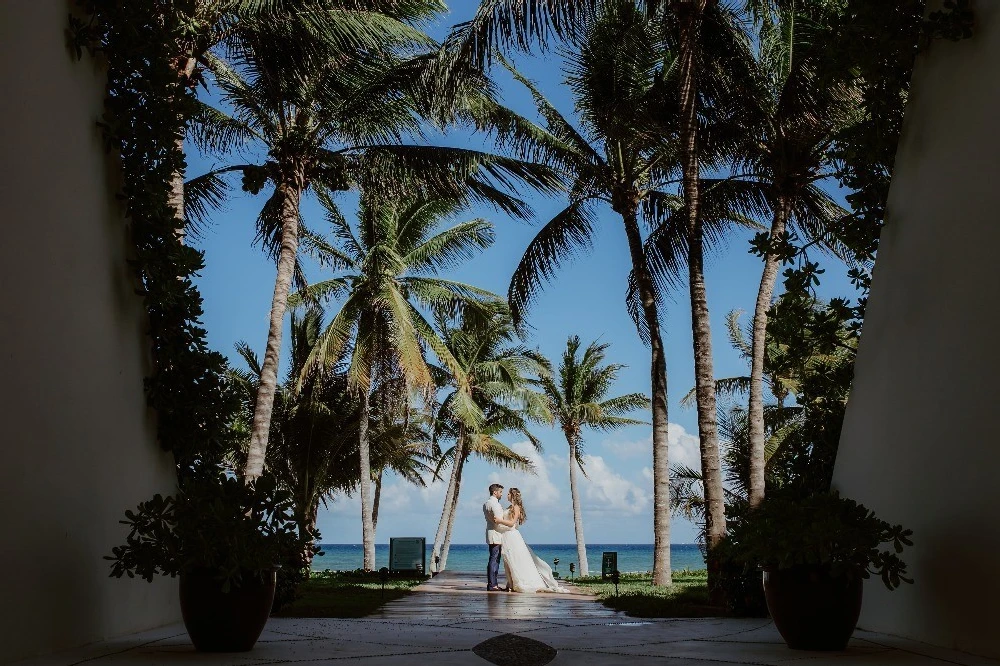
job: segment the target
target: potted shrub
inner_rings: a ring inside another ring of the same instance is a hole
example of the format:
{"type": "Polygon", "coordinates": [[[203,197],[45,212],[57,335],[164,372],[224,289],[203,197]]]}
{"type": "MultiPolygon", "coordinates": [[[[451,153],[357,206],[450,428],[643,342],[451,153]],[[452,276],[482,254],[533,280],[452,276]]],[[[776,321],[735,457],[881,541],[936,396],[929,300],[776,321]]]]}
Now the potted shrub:
{"type": "Polygon", "coordinates": [[[274,596],[277,567],[288,553],[302,552],[314,536],[306,529],[301,529],[294,517],[292,496],[267,475],[248,485],[217,467],[184,476],[175,495],[168,498],[158,495],[127,512],[122,523],[131,527],[125,544],[112,549],[112,576],[141,577],[151,582],[155,575],[179,576],[180,603],[185,626],[196,650],[217,652],[247,651],[255,644],[269,616],[274,596]]]}
{"type": "Polygon", "coordinates": [[[757,509],[741,513],[729,529],[730,552],[747,567],[755,566],[763,570],[763,584],[767,607],[779,632],[790,648],[812,650],[841,650],[845,648],[855,628],[861,609],[863,581],[875,573],[890,590],[913,580],[906,578],[906,564],[898,557],[904,547],[911,545],[911,531],[879,519],[869,509],[836,493],[822,493],[805,497],[771,496],[757,509]]]}

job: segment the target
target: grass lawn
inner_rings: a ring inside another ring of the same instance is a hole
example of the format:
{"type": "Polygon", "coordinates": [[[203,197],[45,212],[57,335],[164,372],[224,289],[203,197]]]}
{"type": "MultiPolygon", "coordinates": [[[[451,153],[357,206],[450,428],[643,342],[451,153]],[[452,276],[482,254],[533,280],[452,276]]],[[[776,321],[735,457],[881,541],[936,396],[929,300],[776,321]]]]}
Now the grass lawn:
{"type": "Polygon", "coordinates": [[[422,583],[424,579],[393,577],[385,585],[384,597],[377,574],[325,571],[312,573],[309,579],[299,586],[300,598],[274,615],[278,617],[343,618],[354,618],[366,616],[377,609],[383,604],[411,593],[412,588],[422,583]]]}
{"type": "Polygon", "coordinates": [[[572,581],[584,588],[597,593],[599,599],[605,606],[625,612],[634,617],[665,618],[672,617],[714,617],[726,615],[725,609],[708,604],[707,570],[673,572],[673,585],[666,587],[653,587],[651,573],[622,574],[618,588],[619,593],[616,597],[614,584],[597,576],[576,579],[572,581]]]}

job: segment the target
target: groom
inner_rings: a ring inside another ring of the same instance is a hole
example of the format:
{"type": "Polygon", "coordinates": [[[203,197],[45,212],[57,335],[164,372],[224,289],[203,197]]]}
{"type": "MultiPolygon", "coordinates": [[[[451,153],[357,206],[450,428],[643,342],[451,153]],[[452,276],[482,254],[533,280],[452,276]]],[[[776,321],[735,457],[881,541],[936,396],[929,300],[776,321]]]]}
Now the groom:
{"type": "Polygon", "coordinates": [[[483,504],[483,510],[486,523],[486,539],[489,549],[489,557],[487,571],[487,591],[501,591],[498,585],[498,572],[501,553],[502,535],[496,528],[498,521],[503,519],[503,511],[500,501],[504,487],[500,484],[494,483],[489,486],[490,498],[483,504]]]}

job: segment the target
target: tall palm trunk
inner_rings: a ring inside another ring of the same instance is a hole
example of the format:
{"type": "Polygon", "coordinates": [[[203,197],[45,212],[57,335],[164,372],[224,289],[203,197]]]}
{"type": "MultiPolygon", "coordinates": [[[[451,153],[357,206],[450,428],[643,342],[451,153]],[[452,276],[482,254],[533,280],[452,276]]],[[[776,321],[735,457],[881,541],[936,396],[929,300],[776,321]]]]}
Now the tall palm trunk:
{"type": "Polygon", "coordinates": [[[709,550],[713,549],[726,534],[725,513],[719,447],[716,398],[712,352],[711,333],[703,266],[702,234],[699,228],[690,238],[689,278],[691,299],[697,406],[702,469],[706,506],[706,534],[709,550]]]}
{"type": "Polygon", "coordinates": [[[263,473],[263,469],[277,383],[277,372],[282,339],[282,327],[293,276],[299,240],[299,205],[302,191],[300,187],[287,183],[282,183],[279,188],[283,195],[282,204],[282,232],[276,279],[271,306],[268,338],[257,391],[251,435],[244,478],[248,482],[257,478],[263,473]]]}
{"type": "Polygon", "coordinates": [[[441,568],[445,570],[450,547],[451,537],[454,524],[457,513],[457,509],[459,500],[462,474],[466,457],[464,455],[458,464],[458,469],[456,477],[455,489],[453,495],[447,523],[447,526],[441,551],[441,568]]]}
{"type": "Polygon", "coordinates": [[[362,381],[361,392],[361,415],[359,427],[359,465],[360,479],[364,559],[362,564],[365,571],[375,570],[374,525],[373,519],[372,488],[368,424],[370,408],[370,387],[362,381]]]}
{"type": "MultiPolygon", "coordinates": [[[[186,217],[184,208],[185,190],[184,186],[185,176],[184,171],[175,171],[171,177],[171,191],[167,202],[174,211],[175,217],[182,222],[177,231],[177,237],[183,244],[186,233],[186,217]]],[[[182,64],[178,67],[178,76],[183,86],[188,84],[193,74],[198,60],[194,57],[182,57],[177,60],[182,64]]],[[[186,127],[186,122],[185,118],[180,118],[178,136],[175,141],[175,148],[180,154],[184,154],[184,134],[186,127]]]]}
{"type": "MultiPolygon", "coordinates": [[[[171,180],[170,194],[168,198],[168,204],[174,211],[175,218],[180,221],[176,234],[179,239],[183,244],[186,232],[186,219],[184,205],[185,201],[185,174],[181,171],[172,173],[171,180]]],[[[182,154],[184,153],[184,140],[183,135],[179,135],[175,142],[175,149],[182,154]]]]}
{"type": "Polygon", "coordinates": [[[709,315],[704,277],[703,230],[699,212],[700,198],[700,171],[697,126],[698,72],[702,21],[708,0],[686,0],[677,3],[680,22],[680,98],[679,103],[684,197],[686,210],[689,251],[689,276],[700,449],[706,512],[706,537],[708,552],[709,590],[717,600],[718,563],[712,553],[726,533],[725,512],[717,427],[717,415],[709,315]]]}
{"type": "MultiPolygon", "coordinates": [[[[319,506],[317,501],[307,509],[304,520],[304,524],[308,531],[314,532],[317,524],[319,506]]],[[[311,567],[315,554],[315,545],[311,542],[306,545],[303,555],[304,559],[306,576],[311,572],[311,567]]]]}
{"type": "MultiPolygon", "coordinates": [[[[750,450],[749,502],[751,507],[757,507],[765,498],[765,433],[763,391],[763,376],[766,348],[767,313],[770,307],[781,261],[774,249],[769,249],[764,259],[764,267],[759,287],[753,322],[750,388],[748,411],[750,450]]],[[[787,197],[780,197],[776,208],[770,232],[770,242],[772,246],[785,231],[791,208],[787,197]]]]}
{"type": "Polygon", "coordinates": [[[589,576],[589,568],[583,531],[582,513],[580,505],[576,471],[577,463],[577,439],[570,435],[566,435],[569,442],[569,466],[570,484],[573,512],[574,525],[580,576],[589,576]]]}
{"type": "Polygon", "coordinates": [[[464,456],[464,443],[461,434],[456,441],[455,456],[442,508],[442,512],[436,532],[432,549],[431,564],[433,571],[438,572],[443,570],[443,559],[439,561],[446,533],[458,481],[460,459],[464,456]]]}
{"type": "Polygon", "coordinates": [[[637,218],[638,198],[633,195],[618,206],[618,212],[622,215],[628,240],[632,264],[650,340],[651,356],[650,372],[651,379],[653,434],[653,492],[654,496],[653,519],[654,550],[653,585],[672,585],[672,576],[670,556],[670,515],[669,492],[667,377],[666,373],[665,352],[659,325],[655,292],[644,254],[642,240],[637,218]]]}
{"type": "Polygon", "coordinates": [[[380,469],[375,481],[374,496],[372,510],[372,528],[373,536],[377,531],[377,525],[379,513],[380,498],[384,471],[380,469]]]}

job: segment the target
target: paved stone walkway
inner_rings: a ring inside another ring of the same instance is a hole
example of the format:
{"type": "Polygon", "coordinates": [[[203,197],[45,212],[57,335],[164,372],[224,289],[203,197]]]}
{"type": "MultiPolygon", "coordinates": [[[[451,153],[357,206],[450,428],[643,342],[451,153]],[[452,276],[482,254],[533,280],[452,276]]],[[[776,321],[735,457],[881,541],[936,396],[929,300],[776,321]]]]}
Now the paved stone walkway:
{"type": "MultiPolygon", "coordinates": [[[[523,594],[500,592],[486,592],[485,575],[445,571],[414,589],[415,593],[388,603],[369,618],[395,619],[446,618],[461,619],[510,620],[551,618],[619,621],[628,617],[595,602],[592,594],[583,589],[568,584],[569,594],[557,593],[523,594]]],[[[502,574],[499,581],[501,588],[507,584],[502,574]]]]}
{"type": "Polygon", "coordinates": [[[440,576],[414,594],[386,605],[377,616],[360,619],[272,619],[252,652],[232,654],[202,654],[194,651],[181,624],[26,662],[22,666],[62,666],[245,665],[286,664],[307,665],[356,663],[365,666],[424,664],[436,666],[496,664],[500,666],[583,665],[635,666],[647,664],[706,666],[722,665],[787,666],[911,666],[954,664],[969,666],[998,666],[1000,661],[972,656],[890,636],[857,630],[847,651],[835,653],[789,651],[768,619],[699,619],[639,620],[610,611],[581,593],[566,595],[521,595],[485,592],[485,583],[474,576],[440,576]]]}

